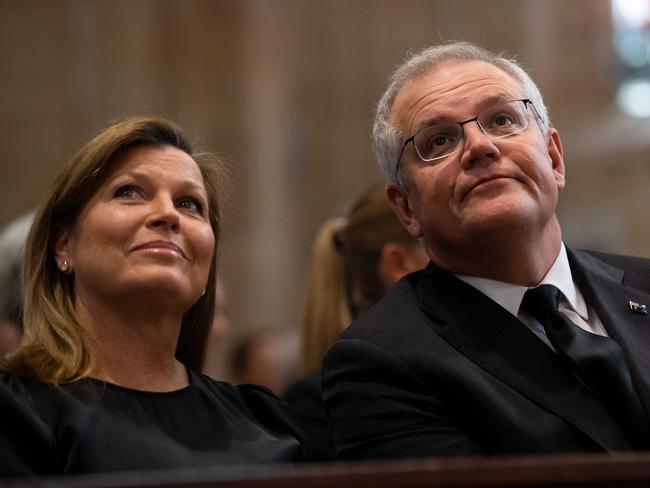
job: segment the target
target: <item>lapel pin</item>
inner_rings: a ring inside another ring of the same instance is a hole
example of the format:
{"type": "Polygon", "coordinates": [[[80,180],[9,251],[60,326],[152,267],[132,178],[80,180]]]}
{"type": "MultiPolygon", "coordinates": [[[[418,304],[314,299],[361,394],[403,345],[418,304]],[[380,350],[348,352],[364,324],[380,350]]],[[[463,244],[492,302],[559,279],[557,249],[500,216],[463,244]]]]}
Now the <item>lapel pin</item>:
{"type": "Polygon", "coordinates": [[[646,315],[648,314],[647,308],[645,304],[640,304],[636,302],[632,301],[629,301],[629,307],[631,311],[639,314],[646,315]]]}

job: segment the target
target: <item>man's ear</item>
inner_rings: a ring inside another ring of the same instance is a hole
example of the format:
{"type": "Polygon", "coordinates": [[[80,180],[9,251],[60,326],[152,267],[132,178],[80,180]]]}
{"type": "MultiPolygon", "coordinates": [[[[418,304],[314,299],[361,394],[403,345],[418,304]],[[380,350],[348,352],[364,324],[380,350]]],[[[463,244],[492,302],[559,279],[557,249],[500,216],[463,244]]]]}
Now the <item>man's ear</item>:
{"type": "Polygon", "coordinates": [[[55,260],[59,269],[64,272],[72,272],[73,264],[71,259],[70,244],[70,231],[61,225],[55,225],[53,228],[53,251],[55,260]]]}
{"type": "Polygon", "coordinates": [[[548,128],[548,140],[547,145],[548,153],[551,159],[555,179],[559,190],[563,189],[565,185],[565,168],[563,158],[563,149],[559,133],[555,128],[548,128]]]}
{"type": "Polygon", "coordinates": [[[418,238],[422,237],[423,232],[419,222],[410,208],[407,195],[399,187],[396,183],[389,183],[387,186],[386,193],[392,207],[401,223],[403,224],[409,234],[414,237],[418,238]]]}

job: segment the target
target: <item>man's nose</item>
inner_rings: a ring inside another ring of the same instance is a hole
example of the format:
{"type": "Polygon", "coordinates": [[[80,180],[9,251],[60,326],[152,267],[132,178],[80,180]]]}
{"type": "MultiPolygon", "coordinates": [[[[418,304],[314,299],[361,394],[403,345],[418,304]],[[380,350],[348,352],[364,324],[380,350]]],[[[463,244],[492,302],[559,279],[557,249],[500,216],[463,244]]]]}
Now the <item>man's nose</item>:
{"type": "Polygon", "coordinates": [[[176,232],[180,229],[180,215],[172,199],[168,197],[159,196],[151,202],[151,211],[147,219],[147,226],[154,228],[161,228],[170,230],[176,232]]]}
{"type": "Polygon", "coordinates": [[[490,161],[497,160],[500,156],[500,151],[498,147],[495,143],[492,137],[488,135],[480,125],[477,120],[472,120],[463,124],[463,146],[461,158],[462,165],[472,165],[477,163],[484,159],[490,161]]]}

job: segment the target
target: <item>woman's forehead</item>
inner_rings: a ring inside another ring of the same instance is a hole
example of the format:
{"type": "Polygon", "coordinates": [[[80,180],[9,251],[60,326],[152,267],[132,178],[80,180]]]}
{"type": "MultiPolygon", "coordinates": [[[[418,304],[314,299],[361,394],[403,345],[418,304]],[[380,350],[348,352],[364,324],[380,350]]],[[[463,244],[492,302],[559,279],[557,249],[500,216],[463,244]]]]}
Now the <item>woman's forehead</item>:
{"type": "Polygon", "coordinates": [[[140,146],[133,148],[122,157],[112,169],[106,180],[111,180],[122,175],[136,175],[147,176],[151,178],[163,178],[167,180],[183,181],[197,185],[205,190],[202,173],[196,161],[184,151],[172,146],[140,146]]]}

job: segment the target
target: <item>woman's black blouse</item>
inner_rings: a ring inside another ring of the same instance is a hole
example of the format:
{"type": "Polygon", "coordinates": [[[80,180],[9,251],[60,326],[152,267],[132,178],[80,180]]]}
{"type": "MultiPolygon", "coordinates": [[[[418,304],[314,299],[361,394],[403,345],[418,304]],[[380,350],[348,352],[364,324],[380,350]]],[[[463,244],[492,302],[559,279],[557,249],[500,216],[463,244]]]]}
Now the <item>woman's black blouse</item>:
{"type": "Polygon", "coordinates": [[[322,402],[321,381],[320,370],[296,381],[289,387],[283,399],[294,408],[296,413],[310,432],[327,451],[331,458],[335,458],[335,447],[328,424],[328,419],[322,402]]]}
{"type": "Polygon", "coordinates": [[[190,385],[180,390],[165,393],[145,392],[90,379],[58,387],[0,372],[0,477],[35,476],[129,470],[163,469],[210,466],[286,462],[323,459],[323,451],[304,432],[289,406],[278,399],[267,389],[252,385],[233,386],[190,371],[190,385]]]}

